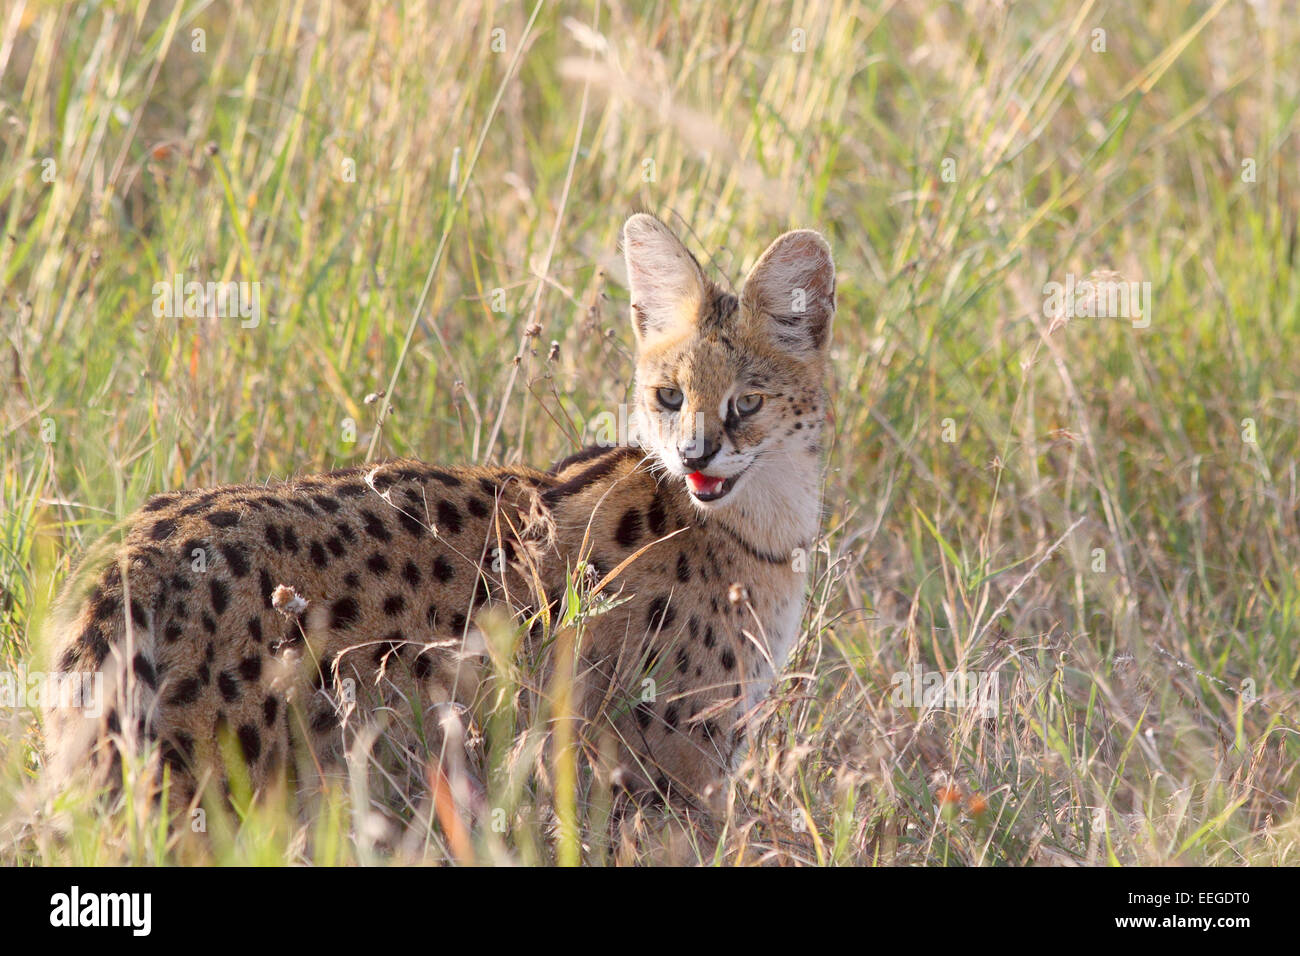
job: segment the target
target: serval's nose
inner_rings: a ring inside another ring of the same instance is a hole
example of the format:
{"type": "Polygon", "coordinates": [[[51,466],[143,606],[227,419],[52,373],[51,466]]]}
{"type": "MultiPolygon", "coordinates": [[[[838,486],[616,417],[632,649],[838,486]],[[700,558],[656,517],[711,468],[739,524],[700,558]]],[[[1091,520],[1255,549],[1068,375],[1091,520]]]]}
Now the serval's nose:
{"type": "Polygon", "coordinates": [[[691,472],[702,471],[712,460],[721,448],[721,442],[705,436],[698,436],[679,441],[677,448],[685,468],[691,472]]]}

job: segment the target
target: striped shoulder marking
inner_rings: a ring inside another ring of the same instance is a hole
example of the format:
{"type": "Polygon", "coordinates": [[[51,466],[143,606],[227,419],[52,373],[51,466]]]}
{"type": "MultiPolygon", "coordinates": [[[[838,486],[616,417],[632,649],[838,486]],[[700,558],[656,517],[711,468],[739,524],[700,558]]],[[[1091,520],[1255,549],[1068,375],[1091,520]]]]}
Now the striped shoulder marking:
{"type": "Polygon", "coordinates": [[[630,458],[640,459],[645,453],[638,447],[630,446],[617,446],[601,450],[605,454],[596,454],[578,461],[594,460],[593,464],[575,476],[543,492],[542,498],[549,505],[563,498],[578,493],[612,472],[621,462],[630,458]]]}

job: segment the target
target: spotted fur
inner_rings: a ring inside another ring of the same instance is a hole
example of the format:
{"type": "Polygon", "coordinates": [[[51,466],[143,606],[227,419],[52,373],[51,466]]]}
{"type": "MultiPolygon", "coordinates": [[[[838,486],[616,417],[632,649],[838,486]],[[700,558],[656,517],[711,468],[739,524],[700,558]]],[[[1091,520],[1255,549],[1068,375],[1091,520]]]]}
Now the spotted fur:
{"type": "Polygon", "coordinates": [[[527,635],[521,652],[539,662],[538,687],[554,681],[556,641],[536,623],[539,610],[557,611],[574,568],[590,598],[598,585],[613,607],[582,621],[573,673],[589,740],[612,739],[618,779],[628,788],[691,800],[707,798],[741,752],[749,726],[796,641],[804,601],[806,556],[818,531],[821,434],[827,411],[822,379],[834,299],[834,272],[826,242],[807,230],[785,234],[759,260],[738,297],[720,289],[663,222],[638,214],[624,229],[637,351],[636,444],[586,449],[545,472],[528,468],[438,467],[407,459],[286,481],[157,495],[134,516],[112,560],[92,570],[54,650],[58,671],[104,674],[108,701],[98,717],[55,705],[46,714],[51,776],[119,778],[122,752],[152,748],[155,773],[169,768],[173,806],[187,806],[210,784],[229,786],[232,773],[244,773],[255,792],[282,778],[341,772],[356,728],[385,715],[393,751],[431,767],[455,758],[491,680],[487,650],[476,621],[486,606],[502,607],[527,635]],[[708,469],[730,483],[723,498],[704,502],[690,492],[682,451],[702,435],[713,452],[708,469]],[[656,398],[666,386],[681,392],[682,409],[668,414],[656,398]],[[756,412],[737,414],[740,395],[763,396],[756,412]]]}

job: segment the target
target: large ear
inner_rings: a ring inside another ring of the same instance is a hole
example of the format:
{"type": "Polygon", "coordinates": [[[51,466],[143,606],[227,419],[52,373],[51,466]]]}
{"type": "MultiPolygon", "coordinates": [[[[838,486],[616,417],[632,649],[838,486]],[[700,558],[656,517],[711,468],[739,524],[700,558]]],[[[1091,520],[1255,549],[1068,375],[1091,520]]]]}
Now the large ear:
{"type": "Polygon", "coordinates": [[[785,233],[771,244],[751,271],[743,287],[742,300],[748,320],[764,323],[769,333],[779,346],[795,353],[818,351],[826,346],[835,309],[835,272],[830,248],[826,240],[816,231],[803,229],[785,233]]]}
{"type": "Polygon", "coordinates": [[[697,261],[666,225],[653,216],[642,213],[631,216],[623,228],[623,247],[629,282],[634,329],[638,342],[696,319],[705,293],[705,279],[697,261]]]}

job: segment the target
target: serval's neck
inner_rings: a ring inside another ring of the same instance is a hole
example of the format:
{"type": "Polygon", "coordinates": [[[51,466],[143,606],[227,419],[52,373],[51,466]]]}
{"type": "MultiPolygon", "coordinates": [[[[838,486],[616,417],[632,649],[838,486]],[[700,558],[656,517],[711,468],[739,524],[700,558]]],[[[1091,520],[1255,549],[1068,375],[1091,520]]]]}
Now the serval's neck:
{"type": "Polygon", "coordinates": [[[803,567],[797,559],[808,554],[813,547],[819,531],[821,511],[821,466],[818,454],[801,450],[778,461],[767,462],[746,479],[745,485],[737,490],[736,500],[725,507],[704,512],[694,507],[698,524],[716,530],[721,536],[763,563],[803,567]]]}

